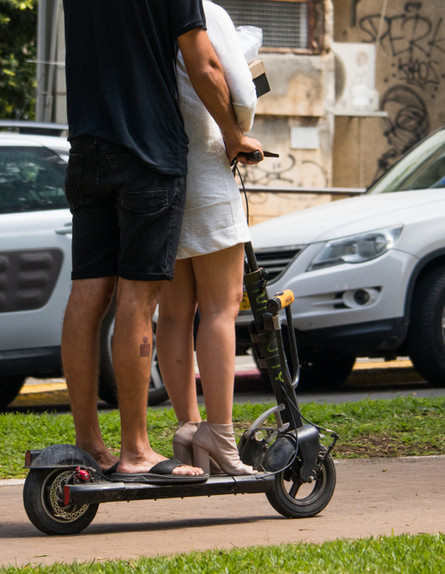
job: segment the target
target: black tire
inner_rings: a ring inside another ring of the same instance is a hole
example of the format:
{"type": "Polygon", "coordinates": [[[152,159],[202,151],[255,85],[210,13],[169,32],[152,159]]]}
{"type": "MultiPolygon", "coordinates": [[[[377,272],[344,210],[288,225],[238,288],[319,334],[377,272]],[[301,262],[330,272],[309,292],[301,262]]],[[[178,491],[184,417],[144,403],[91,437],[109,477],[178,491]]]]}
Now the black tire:
{"type": "Polygon", "coordinates": [[[354,356],[331,350],[307,350],[301,350],[300,357],[300,376],[299,389],[302,390],[334,390],[340,387],[347,379],[350,375],[354,366],[356,359],[354,356]]]}
{"type": "Polygon", "coordinates": [[[0,410],[4,410],[18,395],[25,381],[25,377],[21,376],[11,375],[9,376],[4,376],[0,377],[0,410]]]}
{"type": "MultiPolygon", "coordinates": [[[[114,325],[114,313],[112,309],[105,317],[102,325],[100,341],[101,356],[98,393],[100,398],[109,404],[114,407],[118,407],[118,399],[116,382],[112,362],[112,344],[114,325]]],[[[168,399],[168,394],[163,382],[158,363],[155,341],[155,325],[153,331],[152,361],[148,403],[151,406],[159,404],[168,399]]]]}
{"type": "Polygon", "coordinates": [[[415,368],[421,376],[431,383],[441,387],[445,387],[445,267],[439,267],[430,271],[421,277],[415,289],[412,302],[408,341],[409,356],[415,368]]]}
{"type": "Polygon", "coordinates": [[[24,505],[27,515],[34,526],[42,532],[51,535],[65,535],[78,533],[87,527],[95,517],[99,504],[64,506],[63,497],[64,486],[73,476],[73,469],[68,468],[40,469],[30,469],[24,485],[23,496],[24,505]]]}
{"type": "MultiPolygon", "coordinates": [[[[275,510],[285,517],[290,518],[306,518],[315,516],[321,512],[327,505],[330,501],[334,492],[336,481],[336,472],[334,462],[329,454],[324,460],[315,477],[311,483],[304,483],[300,477],[299,468],[301,463],[298,459],[287,469],[276,475],[274,489],[266,493],[267,498],[275,510]]],[[[322,450],[320,454],[324,454],[325,450],[322,450]]]]}
{"type": "MultiPolygon", "coordinates": [[[[298,390],[334,390],[340,387],[347,379],[350,375],[354,366],[356,359],[354,356],[330,350],[323,350],[299,349],[300,372],[298,390]]],[[[290,369],[292,373],[292,365],[291,356],[289,349],[288,337],[285,331],[283,333],[283,340],[290,369]]],[[[263,373],[262,375],[265,382],[270,383],[267,373],[263,373]]],[[[260,367],[254,352],[254,359],[258,368],[260,367]]]]}

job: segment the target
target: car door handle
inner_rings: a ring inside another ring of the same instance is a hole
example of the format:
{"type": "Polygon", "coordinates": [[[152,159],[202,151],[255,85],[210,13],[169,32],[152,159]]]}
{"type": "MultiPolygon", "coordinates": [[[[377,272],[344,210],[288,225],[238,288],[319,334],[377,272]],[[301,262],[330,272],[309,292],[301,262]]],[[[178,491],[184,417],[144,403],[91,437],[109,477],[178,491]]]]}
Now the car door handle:
{"type": "Polygon", "coordinates": [[[57,229],[56,228],[55,233],[61,235],[65,235],[72,234],[72,223],[70,222],[71,223],[66,223],[64,227],[59,229],[57,229]]]}

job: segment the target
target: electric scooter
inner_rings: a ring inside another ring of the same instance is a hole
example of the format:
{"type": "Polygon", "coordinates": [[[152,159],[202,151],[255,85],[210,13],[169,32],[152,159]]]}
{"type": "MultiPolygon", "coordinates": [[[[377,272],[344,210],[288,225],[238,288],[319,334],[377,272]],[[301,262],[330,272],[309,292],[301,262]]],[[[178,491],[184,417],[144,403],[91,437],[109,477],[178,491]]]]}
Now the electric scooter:
{"type": "Polygon", "coordinates": [[[289,289],[270,297],[267,290],[267,272],[258,266],[252,245],[248,242],[245,246],[245,267],[244,282],[253,317],[250,332],[253,349],[262,373],[270,381],[277,404],[260,415],[243,434],[238,445],[241,460],[258,471],[255,475],[235,476],[220,474],[210,476],[201,483],[151,484],[144,482],[117,482],[102,472],[96,460],[86,452],[72,445],[53,445],[38,451],[28,450],[25,456],[25,468],[29,468],[23,491],[24,507],[31,522],[43,533],[58,535],[79,533],[92,522],[101,503],[107,502],[236,494],[264,493],[272,506],[282,515],[289,518],[302,518],[316,516],[327,506],[333,496],[336,480],[335,467],[330,453],[338,438],[335,432],[306,421],[299,408],[296,395],[299,375],[298,353],[290,308],[295,296],[289,289]],[[281,313],[284,309],[290,352],[289,362],[283,341],[281,313]],[[326,446],[321,442],[322,436],[329,436],[330,445],[326,446]]]}

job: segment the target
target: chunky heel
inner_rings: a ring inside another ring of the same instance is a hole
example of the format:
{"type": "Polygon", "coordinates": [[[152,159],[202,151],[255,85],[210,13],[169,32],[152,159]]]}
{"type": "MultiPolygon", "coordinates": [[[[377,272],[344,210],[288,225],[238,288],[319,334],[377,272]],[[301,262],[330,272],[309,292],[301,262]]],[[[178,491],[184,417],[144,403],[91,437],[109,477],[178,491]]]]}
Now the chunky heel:
{"type": "Polygon", "coordinates": [[[195,465],[201,467],[206,473],[210,473],[210,463],[214,467],[216,463],[224,473],[234,476],[241,475],[250,475],[256,473],[251,466],[243,464],[240,458],[236,443],[232,424],[222,424],[202,422],[200,426],[193,437],[193,455],[195,465]]]}
{"type": "Polygon", "coordinates": [[[177,443],[173,443],[173,456],[184,464],[193,466],[193,460],[192,451],[185,446],[177,443]]]}
{"type": "Polygon", "coordinates": [[[173,449],[174,457],[181,461],[183,464],[193,465],[193,450],[192,443],[193,437],[200,425],[200,422],[186,422],[180,421],[177,430],[174,435],[173,442],[173,449]]]}
{"type": "Polygon", "coordinates": [[[195,444],[193,444],[193,457],[195,466],[199,467],[203,470],[205,474],[210,474],[210,457],[208,452],[202,448],[195,444]]]}

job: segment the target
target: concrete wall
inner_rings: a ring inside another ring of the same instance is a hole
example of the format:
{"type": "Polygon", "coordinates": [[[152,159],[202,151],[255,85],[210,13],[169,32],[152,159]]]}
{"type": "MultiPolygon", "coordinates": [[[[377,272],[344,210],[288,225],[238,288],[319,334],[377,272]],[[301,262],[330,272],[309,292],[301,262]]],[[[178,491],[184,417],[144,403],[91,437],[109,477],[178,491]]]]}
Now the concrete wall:
{"type": "Polygon", "coordinates": [[[368,185],[413,145],[433,130],[445,123],[445,100],[443,94],[445,86],[445,0],[440,0],[334,0],[334,40],[338,42],[363,42],[375,44],[377,52],[376,65],[376,87],[379,93],[379,107],[389,115],[385,118],[336,117],[333,162],[333,186],[359,187],[368,185]]]}
{"type": "MultiPolygon", "coordinates": [[[[271,89],[269,93],[259,99],[253,134],[262,142],[264,149],[278,153],[280,157],[276,159],[266,159],[259,166],[241,170],[246,184],[277,188],[302,187],[326,187],[332,185],[332,154],[334,121],[332,114],[327,114],[325,109],[326,101],[333,98],[333,54],[313,55],[285,54],[273,54],[265,53],[260,55],[264,61],[271,89]]],[[[330,200],[330,196],[273,193],[249,194],[251,222],[253,224],[272,217],[330,200]]]]}
{"type": "MultiPolygon", "coordinates": [[[[316,7],[319,15],[318,27],[324,31],[319,40],[319,55],[262,52],[260,56],[265,65],[271,91],[259,99],[253,134],[262,142],[264,149],[279,153],[279,159],[267,159],[257,167],[241,170],[247,184],[274,188],[307,187],[327,187],[333,185],[333,167],[334,115],[330,112],[335,100],[334,58],[331,49],[333,34],[333,6],[331,0],[321,0],[316,7]]],[[[254,224],[269,218],[332,200],[330,195],[275,193],[249,194],[250,223],[254,224]]]]}

